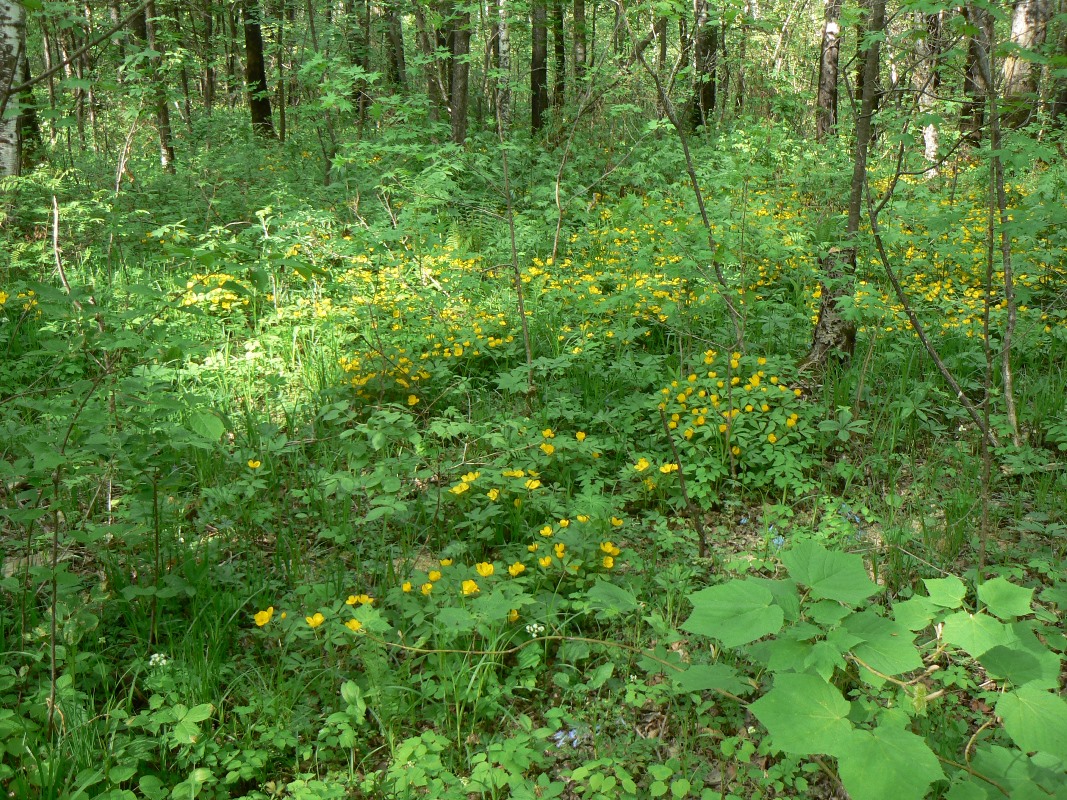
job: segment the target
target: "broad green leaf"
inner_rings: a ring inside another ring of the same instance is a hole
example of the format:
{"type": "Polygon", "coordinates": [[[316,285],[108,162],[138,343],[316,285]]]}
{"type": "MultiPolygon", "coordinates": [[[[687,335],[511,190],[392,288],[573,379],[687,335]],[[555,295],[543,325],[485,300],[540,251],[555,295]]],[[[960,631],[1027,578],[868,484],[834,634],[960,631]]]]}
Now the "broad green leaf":
{"type": "Polygon", "coordinates": [[[831,551],[814,541],[804,541],[782,555],[782,560],[794,580],[809,587],[814,596],[837,601],[855,606],[878,591],[878,587],[868,576],[861,557],[857,555],[831,551]]]}
{"type": "Polygon", "coordinates": [[[769,732],[774,746],[792,755],[828,754],[837,756],[853,728],[847,717],[851,706],[839,690],[818,676],[806,674],[781,673],[775,677],[774,686],[768,693],[750,705],[750,710],[769,732]]]}
{"type": "Polygon", "coordinates": [[[687,669],[675,678],[675,685],[678,691],[685,693],[720,690],[735,694],[744,694],[750,692],[752,687],[738,679],[736,670],[724,663],[695,665],[687,669]]]}
{"type": "Polygon", "coordinates": [[[588,590],[587,596],[590,606],[601,611],[604,618],[633,611],[639,607],[639,603],[636,597],[629,591],[615,584],[601,580],[588,590]]]}
{"type": "Polygon", "coordinates": [[[1018,639],[1009,646],[999,645],[982,654],[979,660],[982,665],[992,677],[1006,678],[1018,687],[1029,684],[1037,688],[1050,689],[1058,689],[1061,666],[1061,657],[1042,643],[1025,622],[1012,624],[1011,629],[1018,639]]]}
{"type": "Polygon", "coordinates": [[[197,411],[189,416],[189,425],[192,432],[197,434],[209,441],[217,443],[226,431],[226,426],[220,418],[213,413],[205,411],[197,411]]]}
{"type": "Polygon", "coordinates": [[[1005,729],[1019,748],[1026,752],[1040,751],[1052,754],[1067,762],[1067,700],[1057,695],[1033,686],[1025,686],[1001,696],[996,706],[996,712],[1003,720],[1005,729]]]}
{"type": "Polygon", "coordinates": [[[916,596],[908,600],[893,604],[892,611],[895,620],[911,631],[921,631],[930,625],[938,610],[938,606],[925,597],[916,596]]]}
{"type": "Polygon", "coordinates": [[[190,709],[181,717],[182,721],[192,723],[197,723],[207,720],[212,714],[215,708],[210,704],[201,704],[190,709]]]}
{"type": "Polygon", "coordinates": [[[885,675],[895,676],[903,673],[922,668],[923,662],[914,644],[914,634],[899,623],[880,616],[871,608],[863,612],[854,614],[845,620],[843,625],[847,631],[864,640],[853,648],[854,655],[874,670],[885,675]]]}
{"type": "Polygon", "coordinates": [[[998,577],[982,583],[978,588],[978,599],[985,604],[989,612],[1002,619],[1010,619],[1032,613],[1031,605],[1034,588],[1026,588],[1014,585],[1004,578],[998,577]]]}
{"type": "Polygon", "coordinates": [[[976,658],[999,645],[1011,646],[1018,638],[1009,626],[983,613],[971,614],[967,612],[958,612],[945,619],[942,634],[944,641],[954,646],[960,647],[976,658]]]}
{"type": "Polygon", "coordinates": [[[951,609],[959,608],[962,604],[966,593],[966,587],[958,577],[951,576],[941,579],[924,579],[924,583],[927,589],[930,601],[939,606],[951,609]]]}
{"type": "Polygon", "coordinates": [[[846,738],[837,754],[840,777],[852,800],[920,800],[925,797],[930,784],[945,777],[937,758],[923,739],[910,731],[885,726],[881,726],[870,732],[857,730],[846,738]]]}
{"type": "Polygon", "coordinates": [[[780,630],[784,620],[782,608],[773,604],[773,597],[769,590],[750,582],[736,579],[724,584],[708,588],[695,593],[688,598],[695,608],[682,627],[685,631],[717,638],[726,647],[738,647],[780,630]]]}

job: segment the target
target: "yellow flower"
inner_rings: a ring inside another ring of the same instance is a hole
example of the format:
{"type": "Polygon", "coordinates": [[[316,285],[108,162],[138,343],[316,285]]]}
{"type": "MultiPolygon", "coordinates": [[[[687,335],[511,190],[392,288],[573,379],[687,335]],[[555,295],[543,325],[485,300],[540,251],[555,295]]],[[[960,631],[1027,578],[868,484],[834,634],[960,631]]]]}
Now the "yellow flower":
{"type": "Polygon", "coordinates": [[[476,566],[476,570],[479,575],[484,578],[490,577],[494,572],[494,564],[487,562],[479,562],[476,566]]]}
{"type": "Polygon", "coordinates": [[[516,562],[508,567],[508,572],[512,577],[516,577],[526,570],[525,565],[520,562],[516,562]]]}
{"type": "Polygon", "coordinates": [[[465,483],[472,483],[477,480],[481,473],[477,471],[472,471],[474,472],[469,472],[462,476],[461,480],[465,483]]]}
{"type": "Polygon", "coordinates": [[[614,527],[620,527],[625,523],[622,519],[612,516],[610,519],[611,525],[614,527]]]}
{"type": "Polygon", "coordinates": [[[481,592],[476,582],[468,579],[463,581],[461,587],[463,596],[468,596],[481,592]]]}
{"type": "Polygon", "coordinates": [[[0,291],[0,305],[5,305],[9,296],[6,292],[0,291]]]}
{"type": "Polygon", "coordinates": [[[769,443],[773,444],[777,442],[777,438],[775,434],[773,433],[772,433],[767,436],[769,443]]]}
{"type": "Polygon", "coordinates": [[[576,518],[579,523],[585,523],[589,522],[590,518],[588,515],[583,514],[579,514],[576,518]]]}
{"type": "Polygon", "coordinates": [[[608,555],[615,556],[619,555],[621,551],[612,541],[606,541],[600,544],[600,550],[608,555]]]}
{"type": "Polygon", "coordinates": [[[452,558],[440,559],[439,563],[441,567],[446,567],[450,566],[454,563],[452,558]]]}
{"type": "Polygon", "coordinates": [[[541,482],[536,479],[530,479],[525,482],[525,487],[529,490],[534,490],[541,487],[541,482]]]}
{"type": "Polygon", "coordinates": [[[659,467],[659,471],[664,474],[668,474],[675,471],[678,471],[679,467],[678,463],[665,463],[659,467]]]}
{"type": "Polygon", "coordinates": [[[559,523],[560,528],[565,528],[569,527],[570,523],[570,519],[561,519],[560,518],[559,523]]]}
{"type": "Polygon", "coordinates": [[[519,617],[519,613],[517,609],[511,609],[508,614],[507,618],[508,622],[513,622],[517,621],[519,617]]]}
{"type": "Polygon", "coordinates": [[[546,568],[550,566],[552,561],[552,557],[550,555],[546,555],[538,560],[538,562],[541,566],[546,568]]]}
{"type": "Polygon", "coordinates": [[[430,570],[427,576],[428,580],[432,583],[437,581],[441,579],[442,573],[438,570],[430,570]]]}
{"type": "Polygon", "coordinates": [[[555,544],[553,549],[556,557],[562,559],[566,548],[565,544],[561,542],[555,544]]]}
{"type": "Polygon", "coordinates": [[[464,493],[470,489],[470,483],[462,482],[450,488],[449,492],[458,496],[464,493]]]}
{"type": "Polygon", "coordinates": [[[731,451],[735,456],[740,455],[741,451],[740,447],[735,445],[731,449],[731,451]]]}
{"type": "Polygon", "coordinates": [[[580,431],[575,434],[575,437],[578,442],[583,442],[586,438],[586,432],[580,431]]]}
{"type": "Polygon", "coordinates": [[[325,620],[324,615],[320,612],[316,612],[314,615],[305,617],[307,624],[313,629],[322,625],[325,620]]]}
{"type": "Polygon", "coordinates": [[[525,477],[525,471],[521,470],[505,470],[501,473],[503,477],[514,477],[518,478],[525,477]]]}
{"type": "Polygon", "coordinates": [[[638,461],[633,467],[635,471],[642,472],[647,469],[652,465],[645,457],[641,457],[638,461]]]}
{"type": "Polygon", "coordinates": [[[410,406],[414,406],[419,402],[419,398],[416,395],[412,394],[407,397],[407,404],[410,406]]]}
{"type": "Polygon", "coordinates": [[[412,583],[409,581],[405,581],[401,586],[401,588],[404,593],[408,593],[412,591],[412,583]]]}
{"type": "Polygon", "coordinates": [[[254,621],[257,626],[262,627],[269,623],[274,613],[274,609],[272,605],[265,610],[257,612],[254,616],[254,621]]]}
{"type": "Polygon", "coordinates": [[[355,595],[349,595],[345,602],[345,604],[350,606],[354,605],[359,601],[355,595]]]}
{"type": "Polygon", "coordinates": [[[546,428],[542,433],[543,438],[550,439],[555,437],[555,435],[551,428],[546,428]]]}
{"type": "Polygon", "coordinates": [[[553,534],[553,528],[549,525],[545,525],[539,532],[540,535],[546,537],[551,537],[553,534]]]}
{"type": "Polygon", "coordinates": [[[247,461],[247,465],[250,469],[254,470],[259,469],[262,465],[260,460],[251,459],[247,461]]]}
{"type": "Polygon", "coordinates": [[[537,543],[533,543],[527,546],[527,550],[530,552],[536,552],[539,548],[539,544],[537,543]]]}
{"type": "Polygon", "coordinates": [[[358,632],[363,626],[363,623],[355,619],[351,619],[345,623],[345,627],[354,632],[358,632]]]}
{"type": "Polygon", "coordinates": [[[453,348],[453,353],[455,357],[460,357],[463,353],[463,347],[457,344],[453,348]]]}
{"type": "Polygon", "coordinates": [[[486,495],[491,501],[495,501],[499,498],[500,494],[499,490],[495,488],[491,488],[486,494],[486,495]]]}
{"type": "Polygon", "coordinates": [[[425,583],[421,585],[420,590],[423,595],[429,595],[433,589],[433,583],[425,583]]]}
{"type": "Polygon", "coordinates": [[[605,569],[612,569],[614,566],[614,558],[611,556],[605,556],[602,560],[602,564],[605,569]]]}
{"type": "Polygon", "coordinates": [[[547,455],[552,455],[555,449],[553,445],[546,442],[540,445],[540,449],[547,455]]]}

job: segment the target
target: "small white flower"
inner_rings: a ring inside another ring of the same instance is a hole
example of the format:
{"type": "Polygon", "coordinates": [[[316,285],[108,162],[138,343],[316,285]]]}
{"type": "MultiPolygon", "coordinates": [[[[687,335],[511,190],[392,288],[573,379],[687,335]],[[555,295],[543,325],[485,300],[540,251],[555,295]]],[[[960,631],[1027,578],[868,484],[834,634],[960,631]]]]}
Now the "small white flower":
{"type": "Polygon", "coordinates": [[[167,666],[169,664],[170,660],[166,654],[160,653],[155,653],[150,656],[149,665],[152,668],[159,668],[167,666]]]}

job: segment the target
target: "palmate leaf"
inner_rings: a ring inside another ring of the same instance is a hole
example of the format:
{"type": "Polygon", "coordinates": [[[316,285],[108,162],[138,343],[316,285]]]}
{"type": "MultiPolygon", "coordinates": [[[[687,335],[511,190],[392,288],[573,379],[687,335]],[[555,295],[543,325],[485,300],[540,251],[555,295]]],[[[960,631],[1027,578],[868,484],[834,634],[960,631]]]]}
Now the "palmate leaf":
{"type": "Polygon", "coordinates": [[[930,784],[945,777],[942,769],[935,755],[921,737],[909,731],[883,725],[870,732],[858,730],[852,731],[837,753],[840,777],[852,800],[920,800],[925,797],[930,784]]]}
{"type": "Polygon", "coordinates": [[[814,541],[806,541],[798,544],[781,556],[793,579],[809,587],[814,596],[837,601],[855,606],[878,591],[878,587],[868,576],[861,557],[857,555],[831,551],[814,541]]]}
{"type": "Polygon", "coordinates": [[[977,658],[998,645],[1012,646],[1017,641],[1017,637],[1010,626],[982,613],[972,614],[962,611],[945,618],[942,635],[945,642],[963,649],[973,656],[977,658]]]}
{"type": "Polygon", "coordinates": [[[937,605],[945,608],[954,609],[960,607],[966,594],[966,587],[958,577],[951,575],[942,579],[924,579],[924,583],[927,589],[930,601],[937,605]]]}
{"type": "Polygon", "coordinates": [[[1031,605],[1034,588],[1026,588],[1014,585],[1004,578],[999,577],[987,581],[981,584],[978,589],[978,597],[986,606],[988,611],[999,618],[1006,620],[1032,613],[1031,605]]]}
{"type": "Polygon", "coordinates": [[[1003,719],[1005,729],[1019,748],[1026,752],[1040,751],[1054,755],[1062,761],[1067,763],[1067,701],[1061,697],[1033,686],[1025,686],[1017,690],[1003,694],[996,706],[996,713],[1003,719]]]}
{"type": "Polygon", "coordinates": [[[776,675],[773,688],[761,698],[750,705],[750,710],[769,732],[774,746],[792,755],[839,754],[853,730],[847,718],[850,706],[837,689],[818,676],[807,674],[781,673],[776,675]]]}
{"type": "Polygon", "coordinates": [[[774,598],[770,591],[749,581],[735,579],[721,585],[708,588],[690,595],[689,599],[695,609],[681,627],[689,632],[716,638],[726,647],[738,647],[780,630],[784,620],[783,610],[774,604],[774,598]]]}
{"type": "Polygon", "coordinates": [[[885,675],[896,675],[922,668],[923,662],[914,644],[914,635],[899,623],[878,615],[871,609],[854,614],[846,619],[843,624],[848,632],[863,640],[852,649],[854,655],[873,669],[885,675]]]}

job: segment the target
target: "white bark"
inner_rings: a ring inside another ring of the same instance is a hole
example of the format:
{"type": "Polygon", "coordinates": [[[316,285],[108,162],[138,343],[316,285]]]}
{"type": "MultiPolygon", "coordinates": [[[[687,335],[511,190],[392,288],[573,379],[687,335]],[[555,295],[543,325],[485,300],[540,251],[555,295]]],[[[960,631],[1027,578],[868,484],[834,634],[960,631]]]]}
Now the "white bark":
{"type": "Polygon", "coordinates": [[[498,20],[498,51],[499,55],[497,87],[497,106],[500,119],[501,132],[504,137],[508,136],[511,120],[511,60],[509,27],[507,18],[508,0],[497,0],[498,20]]]}
{"type": "MultiPolygon", "coordinates": [[[[1011,42],[1023,51],[1036,51],[1045,41],[1048,24],[1052,16],[1052,4],[1050,0],[1018,0],[1014,6],[1012,18],[1011,42]]],[[[1002,71],[1003,77],[1003,97],[1008,98],[1035,91],[1037,76],[1034,70],[1034,64],[1024,56],[1020,58],[1017,52],[1011,52],[1004,60],[1002,71]]]]}
{"type": "Polygon", "coordinates": [[[25,57],[25,11],[21,4],[12,0],[0,0],[0,110],[0,177],[18,174],[20,163],[20,144],[18,130],[18,98],[9,91],[17,86],[21,73],[20,66],[25,57]]]}

